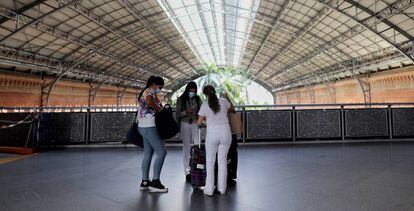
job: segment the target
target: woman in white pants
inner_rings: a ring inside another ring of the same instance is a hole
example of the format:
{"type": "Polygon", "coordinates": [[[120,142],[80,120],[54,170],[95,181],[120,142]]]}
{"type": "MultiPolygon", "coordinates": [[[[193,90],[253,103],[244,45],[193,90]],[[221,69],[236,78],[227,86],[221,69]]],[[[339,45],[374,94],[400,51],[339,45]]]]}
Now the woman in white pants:
{"type": "Polygon", "coordinates": [[[193,140],[198,140],[199,135],[197,122],[197,114],[200,108],[202,102],[200,98],[197,94],[197,84],[194,82],[189,82],[186,87],[184,93],[179,97],[177,101],[176,114],[177,119],[180,124],[180,132],[183,142],[183,160],[184,172],[186,177],[186,181],[189,182],[191,181],[190,169],[189,165],[190,157],[191,143],[193,143],[193,140]]]}
{"type": "Polygon", "coordinates": [[[225,98],[217,98],[216,92],[213,86],[207,85],[203,90],[203,94],[205,94],[208,101],[203,103],[198,114],[199,116],[197,123],[201,125],[206,121],[207,130],[205,146],[206,152],[206,166],[207,174],[204,194],[208,196],[212,196],[214,192],[214,170],[216,155],[218,153],[218,174],[217,189],[221,194],[225,194],[227,186],[227,156],[231,143],[231,132],[227,115],[232,106],[225,98]]]}

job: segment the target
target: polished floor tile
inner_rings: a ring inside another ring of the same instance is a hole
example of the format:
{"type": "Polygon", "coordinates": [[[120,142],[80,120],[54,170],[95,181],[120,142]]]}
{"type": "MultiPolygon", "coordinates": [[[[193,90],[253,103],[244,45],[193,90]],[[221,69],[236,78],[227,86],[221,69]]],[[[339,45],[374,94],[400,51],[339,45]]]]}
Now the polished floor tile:
{"type": "Polygon", "coordinates": [[[308,210],[347,210],[351,211],[362,210],[414,210],[414,142],[398,142],[394,143],[323,144],[313,145],[249,145],[239,147],[239,165],[237,182],[229,184],[227,195],[208,197],[203,195],[201,190],[195,190],[184,180],[180,147],[169,147],[162,174],[162,182],[170,188],[167,194],[151,194],[139,191],[138,187],[141,177],[140,165],[143,151],[133,148],[87,148],[44,151],[35,156],[9,163],[0,165],[0,210],[173,210],[221,210],[225,211],[308,210]]]}

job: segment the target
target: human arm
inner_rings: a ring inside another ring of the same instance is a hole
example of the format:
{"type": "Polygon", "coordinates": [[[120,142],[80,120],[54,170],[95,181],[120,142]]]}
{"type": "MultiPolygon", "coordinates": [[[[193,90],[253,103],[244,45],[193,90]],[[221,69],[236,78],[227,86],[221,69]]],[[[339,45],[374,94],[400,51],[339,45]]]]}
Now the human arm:
{"type": "Polygon", "coordinates": [[[201,126],[205,125],[206,116],[207,116],[206,108],[206,104],[202,104],[198,113],[198,116],[197,123],[200,127],[201,126]]]}
{"type": "Polygon", "coordinates": [[[235,110],[234,106],[232,102],[228,96],[227,93],[222,93],[221,97],[227,100],[230,105],[228,109],[228,113],[234,113],[235,111],[235,110]]]}
{"type": "Polygon", "coordinates": [[[202,116],[200,114],[197,120],[197,124],[200,126],[203,126],[206,118],[204,117],[206,116],[202,116]]]}
{"type": "Polygon", "coordinates": [[[149,95],[147,95],[145,99],[147,103],[147,106],[154,109],[154,110],[158,112],[158,110],[159,112],[162,108],[159,103],[153,96],[149,95]]]}
{"type": "Polygon", "coordinates": [[[180,97],[177,99],[176,106],[176,118],[179,122],[181,120],[182,114],[181,110],[182,108],[181,98],[180,97]]]}

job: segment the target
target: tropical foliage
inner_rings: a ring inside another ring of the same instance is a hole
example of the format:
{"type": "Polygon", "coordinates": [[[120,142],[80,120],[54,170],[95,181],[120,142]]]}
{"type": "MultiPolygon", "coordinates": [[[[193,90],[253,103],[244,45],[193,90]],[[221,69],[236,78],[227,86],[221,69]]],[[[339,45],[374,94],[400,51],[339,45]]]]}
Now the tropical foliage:
{"type": "MultiPolygon", "coordinates": [[[[198,92],[201,93],[204,86],[208,85],[212,85],[216,88],[218,95],[225,91],[235,105],[258,104],[260,103],[249,98],[248,87],[252,82],[251,78],[247,71],[234,68],[235,67],[218,67],[214,64],[206,65],[206,68],[199,71],[204,71],[205,75],[195,80],[199,88],[198,92]]],[[[173,103],[177,97],[184,91],[185,85],[173,95],[172,99],[173,103]]],[[[204,102],[204,95],[200,94],[204,102]]]]}

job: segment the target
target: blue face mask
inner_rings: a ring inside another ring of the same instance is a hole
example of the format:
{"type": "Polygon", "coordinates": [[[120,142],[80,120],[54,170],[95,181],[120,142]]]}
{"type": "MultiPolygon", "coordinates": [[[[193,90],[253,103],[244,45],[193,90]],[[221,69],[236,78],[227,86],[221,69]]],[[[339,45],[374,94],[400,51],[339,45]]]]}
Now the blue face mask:
{"type": "Polygon", "coordinates": [[[161,91],[158,87],[155,91],[156,94],[160,94],[161,92],[161,91]]]}
{"type": "Polygon", "coordinates": [[[195,92],[189,92],[188,94],[190,98],[192,98],[196,95],[195,92]]]}

